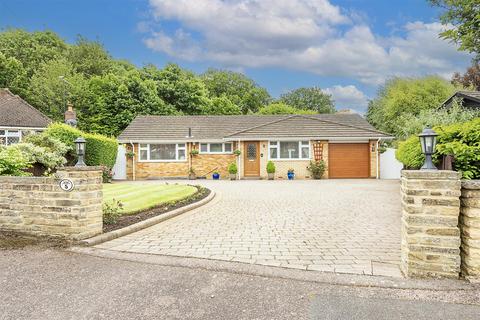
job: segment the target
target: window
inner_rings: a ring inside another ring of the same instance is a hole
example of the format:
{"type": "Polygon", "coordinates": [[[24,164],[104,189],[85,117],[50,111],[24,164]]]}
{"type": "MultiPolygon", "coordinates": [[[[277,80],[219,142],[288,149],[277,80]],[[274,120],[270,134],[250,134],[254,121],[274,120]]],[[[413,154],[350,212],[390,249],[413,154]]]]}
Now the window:
{"type": "Polygon", "coordinates": [[[176,161],[182,161],[186,160],[186,144],[139,144],[139,161],[150,161],[154,162],[157,161],[161,162],[176,161]]]}
{"type": "Polygon", "coordinates": [[[0,130],[0,145],[8,145],[20,142],[21,140],[21,135],[22,137],[21,131],[17,130],[2,130],[4,129],[0,130]]]}
{"type": "Polygon", "coordinates": [[[200,153],[204,153],[206,154],[210,153],[213,154],[232,153],[232,143],[201,143],[200,146],[200,153]]]}
{"type": "Polygon", "coordinates": [[[309,141],[271,141],[269,144],[269,155],[270,159],[310,159],[310,146],[309,141]]]}

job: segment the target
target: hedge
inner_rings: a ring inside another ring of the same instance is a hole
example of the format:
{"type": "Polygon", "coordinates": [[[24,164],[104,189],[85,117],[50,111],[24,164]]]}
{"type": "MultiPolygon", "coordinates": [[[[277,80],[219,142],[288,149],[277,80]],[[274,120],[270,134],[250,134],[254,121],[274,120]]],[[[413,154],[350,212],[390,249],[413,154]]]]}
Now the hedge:
{"type": "MultiPolygon", "coordinates": [[[[463,179],[480,179],[480,117],[470,121],[443,126],[433,127],[438,134],[436,151],[433,157],[435,163],[439,158],[444,155],[454,155],[454,170],[462,172],[463,179]]],[[[419,140],[417,136],[413,136],[400,143],[396,155],[397,159],[404,164],[407,168],[417,169],[422,166],[424,159],[419,140]]]]}
{"type": "Polygon", "coordinates": [[[86,141],[86,148],[85,163],[90,166],[106,166],[111,169],[114,165],[116,160],[118,144],[117,140],[112,138],[97,134],[89,134],[65,124],[55,123],[49,126],[45,132],[48,135],[56,138],[68,145],[70,150],[69,152],[70,158],[76,158],[75,143],[74,141],[79,137],[84,137],[86,141]]]}

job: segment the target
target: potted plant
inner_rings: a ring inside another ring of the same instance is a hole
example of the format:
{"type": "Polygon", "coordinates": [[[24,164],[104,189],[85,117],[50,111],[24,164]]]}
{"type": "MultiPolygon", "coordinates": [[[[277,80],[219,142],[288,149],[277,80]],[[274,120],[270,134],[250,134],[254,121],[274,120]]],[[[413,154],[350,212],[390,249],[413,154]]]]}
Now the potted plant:
{"type": "Polygon", "coordinates": [[[233,151],[233,155],[234,153],[237,157],[238,156],[242,153],[241,152],[239,149],[235,149],[237,150],[233,151]]]}
{"type": "Polygon", "coordinates": [[[234,163],[230,163],[228,167],[228,171],[230,175],[230,180],[236,180],[236,178],[238,170],[237,165],[234,163]]]}
{"type": "Polygon", "coordinates": [[[191,180],[195,180],[196,178],[196,174],[193,168],[190,168],[189,173],[189,179],[191,180]]]}
{"type": "Polygon", "coordinates": [[[289,168],[287,174],[288,180],[293,180],[295,176],[294,170],[293,168],[289,168]]]}
{"type": "Polygon", "coordinates": [[[190,151],[190,155],[194,156],[199,154],[199,150],[197,149],[193,149],[190,151]]]}
{"type": "Polygon", "coordinates": [[[135,156],[135,152],[131,151],[127,151],[125,154],[127,158],[133,158],[135,156]]]}
{"type": "Polygon", "coordinates": [[[214,171],[212,175],[213,180],[219,180],[220,178],[220,174],[216,171],[214,171]]]}
{"type": "Polygon", "coordinates": [[[268,161],[267,164],[266,169],[268,176],[268,180],[274,180],[275,171],[276,171],[275,165],[272,161],[268,161]]]}
{"type": "Polygon", "coordinates": [[[313,179],[321,179],[325,171],[325,163],[323,160],[320,160],[316,161],[310,161],[310,163],[308,167],[307,165],[307,169],[311,174],[313,179]]]}

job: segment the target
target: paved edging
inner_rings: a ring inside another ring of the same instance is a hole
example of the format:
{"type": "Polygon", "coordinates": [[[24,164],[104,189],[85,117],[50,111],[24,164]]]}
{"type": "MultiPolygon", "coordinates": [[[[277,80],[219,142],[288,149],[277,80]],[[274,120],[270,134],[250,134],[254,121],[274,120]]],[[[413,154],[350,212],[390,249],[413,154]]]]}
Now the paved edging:
{"type": "Polygon", "coordinates": [[[91,238],[79,241],[79,244],[85,246],[92,246],[124,236],[138,231],[149,227],[172,218],[184,213],[190,211],[206,204],[212,200],[215,196],[215,192],[212,190],[210,190],[210,194],[202,200],[171,211],[148,219],[131,225],[126,227],[105,233],[95,236],[91,238]]]}
{"type": "Polygon", "coordinates": [[[372,287],[390,289],[403,289],[424,290],[447,291],[463,291],[478,290],[479,286],[462,280],[442,279],[414,279],[340,273],[299,270],[287,268],[237,262],[205,259],[200,258],[171,256],[152,254],[125,252],[116,251],[105,249],[100,249],[93,247],[88,248],[76,247],[72,247],[67,250],[78,254],[82,254],[109,259],[120,260],[158,265],[194,269],[199,269],[237,274],[246,274],[254,276],[287,279],[333,285],[357,287],[372,287]]]}

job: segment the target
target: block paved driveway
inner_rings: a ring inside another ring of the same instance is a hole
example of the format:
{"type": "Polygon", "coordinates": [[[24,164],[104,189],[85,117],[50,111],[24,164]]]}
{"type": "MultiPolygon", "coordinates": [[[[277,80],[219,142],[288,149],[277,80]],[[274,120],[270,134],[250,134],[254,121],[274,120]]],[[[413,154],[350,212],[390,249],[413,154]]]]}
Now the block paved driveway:
{"type": "MultiPolygon", "coordinates": [[[[257,180],[235,181],[204,181],[194,181],[216,191],[217,197],[207,205],[146,229],[96,246],[105,249],[128,252],[214,259],[309,270],[348,273],[400,276],[398,266],[400,258],[400,205],[399,182],[391,180],[349,180],[263,181],[257,180]]],[[[150,181],[149,183],[165,183],[165,181],[150,181]]],[[[180,181],[171,181],[168,183],[188,183],[180,181]]]]}

